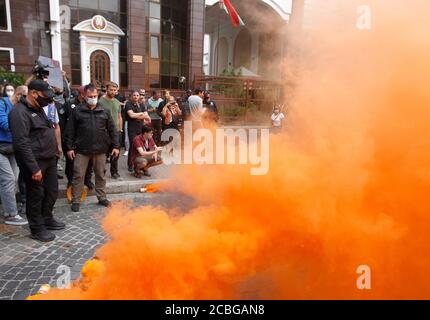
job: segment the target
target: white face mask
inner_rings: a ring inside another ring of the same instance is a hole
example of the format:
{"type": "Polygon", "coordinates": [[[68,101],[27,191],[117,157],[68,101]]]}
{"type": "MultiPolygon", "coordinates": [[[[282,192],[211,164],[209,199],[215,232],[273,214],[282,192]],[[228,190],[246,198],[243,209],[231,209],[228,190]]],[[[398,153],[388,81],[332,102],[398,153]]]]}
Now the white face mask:
{"type": "Polygon", "coordinates": [[[87,103],[91,106],[93,106],[97,105],[98,99],[96,98],[86,98],[87,103]]]}
{"type": "Polygon", "coordinates": [[[6,94],[9,98],[13,97],[15,93],[14,90],[6,90],[6,94]]]}

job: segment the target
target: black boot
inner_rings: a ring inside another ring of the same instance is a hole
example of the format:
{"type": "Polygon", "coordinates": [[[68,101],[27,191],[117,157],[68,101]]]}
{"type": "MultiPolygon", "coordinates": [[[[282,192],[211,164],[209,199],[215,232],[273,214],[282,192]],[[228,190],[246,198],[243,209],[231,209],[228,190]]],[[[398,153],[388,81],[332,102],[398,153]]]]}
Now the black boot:
{"type": "Polygon", "coordinates": [[[55,219],[50,220],[52,221],[46,222],[45,221],[45,225],[48,230],[56,230],[56,231],[60,230],[64,230],[66,227],[66,225],[64,223],[56,221],[55,219]]]}
{"type": "Polygon", "coordinates": [[[32,233],[31,238],[32,236],[32,239],[45,243],[54,241],[56,237],[55,235],[47,230],[44,230],[36,233],[32,233]]]}

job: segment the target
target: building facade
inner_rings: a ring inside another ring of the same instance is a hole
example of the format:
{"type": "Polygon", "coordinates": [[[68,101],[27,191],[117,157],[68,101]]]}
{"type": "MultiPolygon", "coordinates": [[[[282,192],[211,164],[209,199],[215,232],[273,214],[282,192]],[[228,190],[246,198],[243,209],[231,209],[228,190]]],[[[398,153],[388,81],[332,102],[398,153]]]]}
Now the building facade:
{"type": "Polygon", "coordinates": [[[5,69],[25,73],[27,74],[31,72],[31,66],[36,58],[40,55],[51,57],[52,55],[50,41],[50,35],[46,32],[50,18],[49,1],[25,0],[0,0],[0,63],[5,69]]]}
{"type": "Polygon", "coordinates": [[[206,10],[204,64],[204,72],[208,75],[219,75],[228,70],[235,70],[246,76],[257,76],[272,80],[279,80],[281,73],[280,65],[287,49],[287,33],[292,7],[292,0],[249,0],[245,1],[231,0],[245,23],[245,27],[237,28],[233,27],[227,14],[219,8],[218,1],[214,0],[208,0],[206,10]]]}
{"type": "Polygon", "coordinates": [[[107,81],[115,81],[124,89],[138,88],[157,89],[164,88],[175,89],[184,88],[192,84],[193,78],[203,73],[203,49],[205,9],[205,0],[0,0],[0,62],[5,68],[25,74],[29,74],[33,63],[40,56],[46,56],[58,60],[75,86],[92,82],[99,85],[107,81]]]}

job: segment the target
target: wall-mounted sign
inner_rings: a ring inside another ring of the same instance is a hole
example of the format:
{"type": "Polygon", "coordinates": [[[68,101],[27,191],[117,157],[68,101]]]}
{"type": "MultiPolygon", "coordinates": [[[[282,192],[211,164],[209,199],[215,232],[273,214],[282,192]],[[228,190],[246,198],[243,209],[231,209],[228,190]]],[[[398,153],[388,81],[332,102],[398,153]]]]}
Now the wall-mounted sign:
{"type": "Polygon", "coordinates": [[[143,63],[143,56],[139,55],[133,55],[133,63],[143,63]]]}

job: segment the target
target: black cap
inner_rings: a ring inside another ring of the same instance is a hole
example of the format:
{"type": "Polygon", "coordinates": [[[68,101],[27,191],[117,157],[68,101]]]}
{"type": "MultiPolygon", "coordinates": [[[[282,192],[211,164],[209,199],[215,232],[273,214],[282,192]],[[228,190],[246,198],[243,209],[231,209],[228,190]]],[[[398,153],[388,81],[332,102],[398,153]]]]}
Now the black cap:
{"type": "Polygon", "coordinates": [[[53,89],[46,81],[38,79],[31,81],[28,87],[29,90],[35,90],[43,93],[46,97],[51,99],[54,98],[55,95],[53,89]]]}

